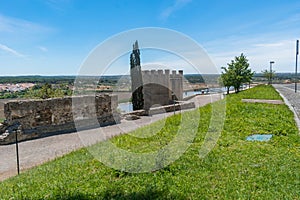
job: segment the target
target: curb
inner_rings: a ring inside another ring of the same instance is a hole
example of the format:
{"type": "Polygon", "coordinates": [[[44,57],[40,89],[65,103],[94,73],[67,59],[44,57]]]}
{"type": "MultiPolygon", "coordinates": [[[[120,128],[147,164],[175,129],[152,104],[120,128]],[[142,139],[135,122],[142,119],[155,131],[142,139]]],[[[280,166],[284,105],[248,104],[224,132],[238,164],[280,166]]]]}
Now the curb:
{"type": "Polygon", "coordinates": [[[287,98],[283,95],[281,93],[278,89],[274,87],[275,89],[283,99],[285,103],[294,114],[294,119],[297,125],[299,134],[300,134],[300,120],[294,108],[290,103],[287,98]]]}

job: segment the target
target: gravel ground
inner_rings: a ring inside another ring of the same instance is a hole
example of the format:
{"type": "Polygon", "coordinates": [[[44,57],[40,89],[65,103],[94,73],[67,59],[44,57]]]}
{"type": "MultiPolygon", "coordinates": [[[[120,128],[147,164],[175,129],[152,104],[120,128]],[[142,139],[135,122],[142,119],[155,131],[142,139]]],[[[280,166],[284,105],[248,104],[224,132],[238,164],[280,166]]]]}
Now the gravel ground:
{"type": "MultiPolygon", "coordinates": [[[[274,88],[278,91],[283,98],[285,102],[294,113],[295,115],[295,120],[297,123],[299,129],[300,131],[300,94],[300,90],[299,90],[297,90],[297,93],[295,93],[294,84],[273,84],[274,88]]],[[[300,89],[300,85],[299,84],[299,89],[300,89]]]]}
{"type": "MultiPolygon", "coordinates": [[[[144,116],[137,120],[131,121],[122,120],[120,124],[72,133],[59,135],[37,139],[19,143],[20,166],[21,172],[25,170],[54,159],[54,158],[58,157],[85,146],[93,144],[102,140],[110,138],[117,135],[123,134],[154,122],[158,120],[163,119],[173,114],[172,111],[171,113],[167,113],[150,116],[144,116]]],[[[16,157],[15,144],[0,146],[0,181],[10,177],[16,175],[16,157]]],[[[212,95],[199,95],[190,100],[194,102],[197,107],[203,106],[207,104],[221,99],[223,95],[214,94],[212,95]]]]}

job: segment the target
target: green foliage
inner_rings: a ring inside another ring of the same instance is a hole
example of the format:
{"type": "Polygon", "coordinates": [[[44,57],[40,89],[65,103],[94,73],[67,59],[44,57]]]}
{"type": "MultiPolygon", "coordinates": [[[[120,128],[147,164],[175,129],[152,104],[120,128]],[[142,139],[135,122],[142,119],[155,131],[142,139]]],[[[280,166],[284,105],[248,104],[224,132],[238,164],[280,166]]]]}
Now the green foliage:
{"type": "Polygon", "coordinates": [[[249,65],[248,60],[245,55],[243,55],[243,53],[239,56],[235,57],[235,59],[230,61],[232,62],[228,64],[228,68],[222,67],[223,71],[221,77],[224,86],[227,87],[227,93],[229,93],[229,87],[233,86],[235,90],[235,92],[239,92],[240,88],[243,83],[249,83],[252,79],[254,72],[253,73],[249,67],[249,65]]]}
{"type": "Polygon", "coordinates": [[[263,77],[265,77],[268,81],[270,85],[271,79],[273,79],[276,75],[274,70],[271,71],[265,70],[262,71],[263,77]]]}
{"type": "MultiPolygon", "coordinates": [[[[299,169],[300,165],[300,138],[293,118],[293,114],[286,105],[275,105],[256,103],[243,103],[240,99],[247,98],[272,99],[282,99],[271,86],[259,86],[248,90],[226,96],[226,118],[223,132],[214,149],[203,159],[199,159],[199,150],[202,145],[209,126],[212,109],[211,104],[186,114],[193,116],[194,112],[200,112],[200,118],[198,132],[191,146],[181,158],[163,169],[152,173],[133,174],[115,170],[107,167],[94,158],[86,149],[81,149],[28,171],[22,172],[20,176],[11,178],[0,183],[0,199],[300,199],[300,181],[299,169]],[[269,142],[252,142],[244,140],[248,135],[256,133],[270,133],[275,135],[269,142]]],[[[147,152],[161,148],[176,135],[176,131],[180,126],[181,115],[176,115],[167,119],[139,129],[127,135],[123,135],[112,139],[113,143],[121,148],[134,152],[147,152]],[[136,138],[140,134],[148,134],[148,138],[136,138]]],[[[186,130],[187,134],[191,130],[186,130]]]]}
{"type": "Polygon", "coordinates": [[[42,86],[35,86],[28,90],[28,92],[26,92],[24,96],[27,98],[35,98],[44,99],[57,97],[61,97],[68,96],[72,95],[72,91],[69,89],[67,85],[63,84],[56,88],[53,88],[51,84],[50,84],[47,83],[42,86]]]}
{"type": "Polygon", "coordinates": [[[18,94],[15,92],[0,92],[0,99],[16,98],[18,97],[18,94]]]}
{"type": "Polygon", "coordinates": [[[9,99],[16,98],[20,98],[24,97],[24,96],[28,90],[29,89],[25,89],[25,90],[13,92],[1,91],[0,94],[0,99],[9,99]]]}

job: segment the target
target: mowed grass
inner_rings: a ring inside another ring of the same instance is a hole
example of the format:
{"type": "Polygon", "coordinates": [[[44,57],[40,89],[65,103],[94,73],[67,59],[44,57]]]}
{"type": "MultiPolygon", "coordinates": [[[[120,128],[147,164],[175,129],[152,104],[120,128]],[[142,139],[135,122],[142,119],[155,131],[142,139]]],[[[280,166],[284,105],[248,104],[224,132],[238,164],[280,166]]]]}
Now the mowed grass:
{"type": "MultiPolygon", "coordinates": [[[[213,106],[211,104],[186,114],[185,117],[190,117],[189,122],[191,126],[199,125],[196,136],[187,151],[177,160],[163,169],[147,173],[129,173],[112,169],[106,166],[93,157],[87,149],[81,149],[67,155],[23,173],[19,176],[11,178],[0,183],[0,199],[300,199],[300,138],[291,112],[286,105],[275,105],[256,103],[242,103],[240,99],[247,98],[272,99],[282,99],[271,86],[259,86],[237,94],[233,94],[226,97],[226,119],[222,133],[214,149],[203,159],[199,158],[199,152],[208,129],[213,106]],[[250,134],[275,134],[269,142],[251,142],[244,140],[250,134]],[[194,115],[200,112],[200,120],[195,124],[194,115]]],[[[181,127],[182,114],[173,116],[169,118],[138,130],[133,133],[113,138],[112,142],[117,146],[131,152],[142,153],[157,150],[163,147],[175,138],[181,127]],[[136,138],[140,134],[150,137],[144,138],[136,138]],[[156,133],[153,136],[152,130],[156,133]]],[[[193,129],[185,129],[187,135],[193,129]]],[[[225,103],[224,100],[215,104],[225,103]]]]}

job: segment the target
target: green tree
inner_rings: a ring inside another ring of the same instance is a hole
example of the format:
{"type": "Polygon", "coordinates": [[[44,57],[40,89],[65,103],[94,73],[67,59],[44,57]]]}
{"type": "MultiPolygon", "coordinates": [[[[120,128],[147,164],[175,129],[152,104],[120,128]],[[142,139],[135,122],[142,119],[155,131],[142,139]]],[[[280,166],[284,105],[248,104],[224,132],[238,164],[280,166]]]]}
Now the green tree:
{"type": "Polygon", "coordinates": [[[225,71],[223,72],[222,73],[221,78],[225,87],[227,88],[227,93],[229,93],[229,89],[232,85],[234,88],[236,93],[240,92],[240,88],[243,83],[250,83],[252,79],[254,73],[249,67],[248,59],[246,57],[243,53],[239,56],[236,56],[234,60],[231,60],[231,63],[227,63],[228,67],[227,68],[223,67],[221,68],[225,71]]]}
{"type": "Polygon", "coordinates": [[[221,68],[225,71],[223,72],[222,72],[221,76],[221,80],[222,84],[226,87],[227,93],[228,95],[229,93],[230,87],[233,86],[232,79],[233,81],[233,70],[228,69],[224,67],[221,68]]]}
{"type": "Polygon", "coordinates": [[[71,94],[71,92],[62,90],[64,89],[58,88],[53,88],[51,84],[47,83],[40,87],[34,87],[29,90],[25,95],[25,97],[30,98],[37,98],[44,99],[58,97],[63,97],[66,95],[71,94]]]}
{"type": "Polygon", "coordinates": [[[43,85],[39,92],[39,97],[43,99],[51,98],[53,96],[54,92],[51,84],[47,83],[43,85]]]}
{"type": "Polygon", "coordinates": [[[276,75],[275,76],[275,71],[271,70],[273,71],[263,70],[262,73],[264,77],[268,80],[268,84],[272,83],[271,82],[271,78],[272,80],[276,75]]]}

